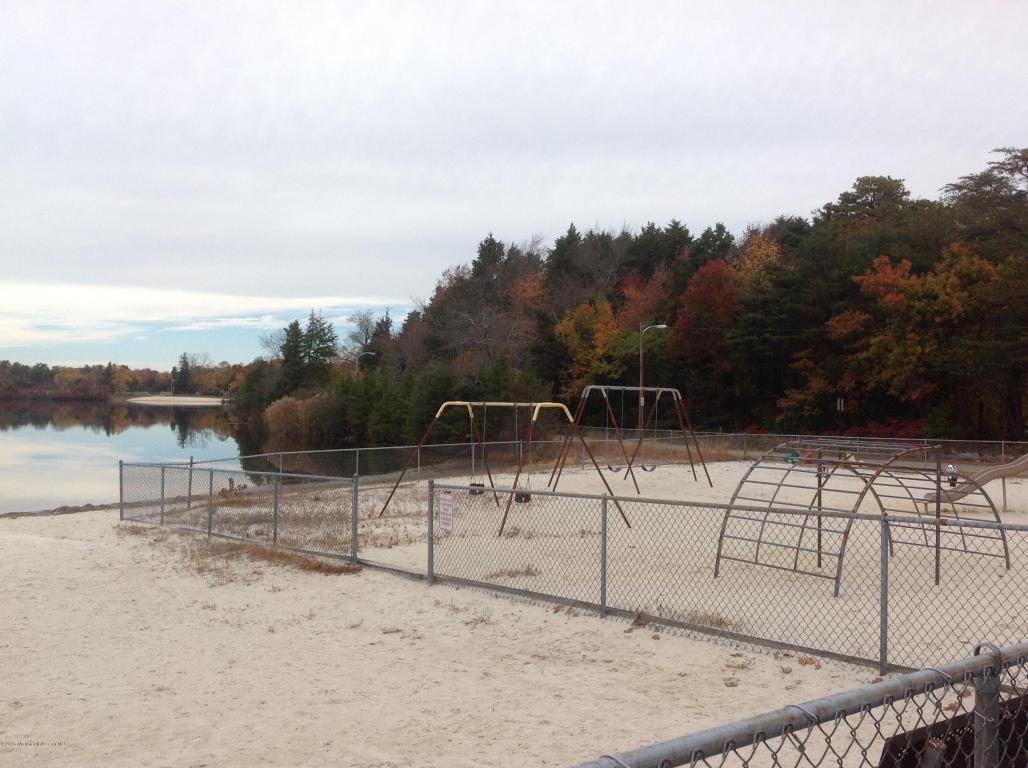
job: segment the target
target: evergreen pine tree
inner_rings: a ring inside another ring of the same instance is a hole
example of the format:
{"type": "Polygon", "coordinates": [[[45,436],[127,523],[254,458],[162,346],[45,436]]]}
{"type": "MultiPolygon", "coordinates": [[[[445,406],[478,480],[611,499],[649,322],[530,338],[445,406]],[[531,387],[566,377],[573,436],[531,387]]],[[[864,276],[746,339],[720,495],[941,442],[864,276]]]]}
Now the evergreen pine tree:
{"type": "Polygon", "coordinates": [[[302,355],[305,372],[305,378],[308,383],[319,383],[324,380],[332,360],[337,356],[338,339],[335,331],[331,323],[325,320],[321,314],[312,311],[309,316],[306,327],[302,335],[302,355]]]}
{"type": "Polygon", "coordinates": [[[183,395],[192,393],[194,388],[192,380],[191,365],[188,355],[183,352],[179,359],[177,370],[174,370],[174,393],[183,395]]]}
{"type": "Polygon", "coordinates": [[[305,378],[306,367],[304,357],[304,334],[298,320],[294,320],[285,328],[282,343],[280,349],[280,355],[282,362],[282,373],[277,390],[277,396],[281,397],[290,393],[302,386],[305,378]]]}

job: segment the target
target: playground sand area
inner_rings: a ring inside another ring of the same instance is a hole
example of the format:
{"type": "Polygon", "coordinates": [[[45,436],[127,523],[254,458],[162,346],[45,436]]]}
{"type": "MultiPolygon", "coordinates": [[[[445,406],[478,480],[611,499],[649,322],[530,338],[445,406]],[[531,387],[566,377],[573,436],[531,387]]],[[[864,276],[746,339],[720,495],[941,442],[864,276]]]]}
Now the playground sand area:
{"type": "MultiPolygon", "coordinates": [[[[828,516],[821,520],[823,547],[820,563],[813,557],[817,516],[804,515],[815,489],[758,485],[753,493],[777,494],[776,502],[802,504],[802,510],[765,527],[759,512],[733,524],[730,533],[765,541],[726,539],[724,554],[738,559],[722,560],[719,574],[715,573],[725,505],[750,462],[710,462],[711,486],[701,468],[667,464],[637,475],[642,497],[636,496],[632,479],[604,470],[603,477],[620,500],[608,502],[606,599],[609,608],[680,623],[872,661],[880,658],[881,536],[876,498],[867,493],[858,511],[869,516],[852,523],[828,516]],[[795,549],[798,526],[806,527],[803,553],[795,549]],[[802,555],[802,573],[793,571],[794,557],[802,555]],[[682,501],[678,505],[645,500],[660,498],[682,501]],[[761,566],[746,562],[761,551],[761,566]]],[[[1028,532],[940,527],[939,584],[935,584],[935,530],[928,516],[912,527],[890,522],[895,551],[889,559],[889,661],[910,668],[956,656],[983,639],[995,642],[1020,641],[1028,606],[1028,532]]],[[[510,503],[511,493],[468,493],[469,475],[453,477],[450,491],[437,479],[436,503],[452,505],[452,529],[445,530],[437,509],[433,574],[596,606],[601,602],[601,502],[597,497],[546,496],[547,469],[539,465],[519,486],[532,489],[529,503],[510,503]],[[505,512],[509,516],[502,536],[499,529],[505,512]]],[[[204,497],[190,507],[183,496],[169,497],[162,512],[153,501],[127,510],[127,514],[172,525],[265,543],[345,556],[351,552],[350,481],[321,481],[284,487],[274,505],[270,488],[241,486],[216,492],[211,516],[204,497]]],[[[391,483],[363,476],[358,493],[357,548],[362,560],[425,575],[428,565],[427,482],[402,484],[383,515],[391,483]]],[[[606,489],[596,470],[579,462],[564,473],[558,490],[592,495],[606,489]]],[[[850,510],[863,483],[856,477],[837,474],[823,496],[824,507],[850,510]]],[[[1007,479],[1007,523],[1026,522],[1028,480],[1007,479]]],[[[957,506],[953,513],[985,520],[982,510],[957,506]]],[[[499,471],[492,477],[498,488],[511,485],[513,475],[499,471]]],[[[999,498],[1001,484],[995,480],[988,489],[999,498]]],[[[180,470],[177,485],[184,488],[185,470],[180,470]]]]}
{"type": "Polygon", "coordinates": [[[585,611],[424,582],[366,568],[357,573],[318,572],[251,556],[234,544],[118,520],[116,510],[70,515],[0,519],[0,539],[3,673],[0,760],[4,765],[60,766],[250,765],[457,766],[566,765],[610,751],[638,746],[868,682],[875,675],[868,669],[612,619],[602,620],[585,611]]]}
{"type": "MultiPolygon", "coordinates": [[[[843,520],[825,517],[823,566],[816,568],[807,552],[808,567],[827,578],[732,561],[723,562],[718,578],[714,572],[724,508],[702,506],[728,502],[750,462],[710,463],[711,487],[700,469],[695,481],[688,466],[665,466],[638,476],[643,498],[693,500],[692,507],[633,501],[608,504],[607,603],[611,608],[768,640],[826,650],[863,659],[879,658],[880,528],[876,520],[857,520],[848,534],[838,597],[832,593],[843,520]]],[[[919,541],[921,545],[897,544],[889,561],[890,625],[890,662],[911,667],[955,657],[982,640],[1000,642],[1022,640],[1028,603],[1028,533],[1008,532],[1009,571],[1005,567],[1003,543],[996,533],[970,529],[994,538],[963,536],[950,529],[942,537],[943,547],[967,546],[968,552],[945,550],[940,553],[940,584],[934,584],[934,534],[928,517],[925,528],[894,532],[898,541],[919,541]]],[[[556,498],[533,492],[530,504],[511,504],[503,536],[498,533],[509,496],[501,495],[498,504],[489,491],[475,497],[456,489],[449,492],[454,513],[451,532],[435,531],[434,571],[437,576],[452,577],[592,604],[601,602],[599,571],[601,513],[599,500],[556,498]]],[[[362,558],[422,573],[427,565],[426,483],[402,487],[382,518],[377,517],[389,488],[366,490],[361,495],[359,546],[362,558]]],[[[1028,479],[1007,479],[1007,523],[1028,523],[1028,479]]],[[[563,476],[559,490],[593,494],[604,490],[595,472],[577,468],[563,476]]],[[[631,480],[606,473],[615,493],[624,499],[636,496],[631,480]]],[[[810,501],[807,489],[783,489],[778,499],[810,501]]],[[[727,542],[726,551],[748,556],[753,550],[746,542],[727,542]]],[[[529,482],[535,491],[546,487],[547,474],[536,473],[529,482]]],[[[876,515],[876,504],[869,494],[858,511],[876,515]]],[[[782,543],[792,544],[790,528],[774,531],[782,543]]],[[[987,487],[999,507],[1000,482],[987,487]]],[[[509,474],[493,478],[499,488],[513,480],[509,474]]],[[[857,479],[843,479],[839,485],[860,488],[857,479]]],[[[986,519],[974,509],[960,514],[986,519]]],[[[794,553],[783,547],[790,564],[794,553]]]]}
{"type": "MultiPolygon", "coordinates": [[[[872,663],[880,659],[881,533],[875,497],[866,494],[859,511],[869,516],[851,523],[827,515],[821,520],[822,558],[814,559],[817,515],[804,515],[813,488],[765,488],[781,502],[803,503],[803,510],[765,526],[760,511],[732,524],[731,532],[762,541],[727,539],[719,574],[715,571],[726,502],[751,464],[737,461],[710,463],[711,486],[701,468],[668,464],[638,475],[642,497],[637,497],[631,480],[605,470],[604,477],[620,500],[608,500],[606,606],[632,616],[638,614],[680,625],[817,650],[872,663]],[[805,527],[803,552],[796,552],[796,531],[805,527]],[[802,557],[802,573],[793,570],[794,557],[802,557]],[[660,498],[682,500],[678,504],[647,501],[660,498]],[[759,548],[761,565],[750,562],[759,548]]],[[[941,526],[937,585],[935,531],[931,516],[905,528],[890,516],[893,551],[888,560],[888,662],[914,668],[959,656],[978,642],[1020,642],[1028,609],[1028,531],[941,526]]],[[[452,506],[452,526],[446,530],[437,505],[433,553],[434,575],[597,608],[601,602],[601,502],[598,497],[550,496],[543,493],[549,474],[540,466],[520,487],[531,487],[529,503],[511,503],[503,535],[499,528],[512,494],[468,493],[469,476],[453,477],[449,490],[437,479],[436,504],[452,506]]],[[[127,514],[205,533],[209,524],[214,533],[259,543],[346,556],[351,552],[350,481],[320,481],[282,488],[275,504],[268,486],[223,488],[215,494],[212,514],[204,496],[190,507],[183,497],[168,497],[162,512],[153,501],[131,506],[127,514]]],[[[427,482],[404,483],[381,515],[391,484],[363,477],[358,493],[357,548],[362,561],[424,575],[428,567],[427,482]]],[[[595,470],[578,464],[563,475],[559,490],[589,495],[606,489],[595,470]]],[[[826,507],[850,509],[862,484],[857,478],[837,475],[822,499],[826,507]]],[[[1028,480],[1007,479],[1008,524],[1028,520],[1028,480]]],[[[513,481],[512,474],[496,473],[493,479],[499,489],[513,481]]],[[[984,519],[980,509],[959,508],[958,515],[984,519]]],[[[999,481],[988,488],[998,497],[999,481]]]]}

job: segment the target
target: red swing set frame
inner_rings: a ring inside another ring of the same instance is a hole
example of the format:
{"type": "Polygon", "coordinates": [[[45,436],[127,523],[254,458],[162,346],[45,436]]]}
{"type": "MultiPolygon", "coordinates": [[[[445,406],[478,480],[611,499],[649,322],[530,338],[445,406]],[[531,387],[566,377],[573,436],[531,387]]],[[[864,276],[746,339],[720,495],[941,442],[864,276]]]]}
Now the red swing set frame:
{"type": "MultiPolygon", "coordinates": [[[[709,485],[713,485],[680,390],[674,388],[603,385],[588,385],[583,388],[570,430],[566,435],[547,484],[555,492],[570,453],[572,441],[577,436],[584,446],[586,444],[580,433],[581,422],[588,399],[595,392],[599,392],[603,399],[609,419],[614,428],[615,435],[626,463],[625,478],[631,477],[637,493],[641,493],[633,468],[642,447],[646,430],[654,420],[663,396],[670,395],[679,424],[679,431],[684,435],[687,453],[694,480],[698,479],[689,442],[690,437],[709,485]],[[634,449],[629,456],[623,437],[621,429],[610,403],[608,391],[632,392],[639,393],[640,408],[645,406],[646,393],[655,393],[655,399],[640,433],[634,449]]],[[[640,465],[645,471],[646,466],[640,465]]]]}
{"type": "MultiPolygon", "coordinates": [[[[608,493],[615,495],[588,445],[575,428],[575,421],[565,404],[553,402],[524,402],[446,401],[439,407],[418,443],[411,451],[379,514],[383,516],[398,488],[421,448],[427,443],[439,419],[447,409],[455,407],[465,409],[469,418],[471,439],[482,446],[483,462],[497,508],[501,507],[498,494],[486,456],[484,428],[480,435],[475,419],[475,408],[483,408],[483,416],[486,408],[511,408],[515,409],[530,408],[533,413],[526,429],[525,448],[518,461],[515,477],[503,512],[498,535],[502,535],[509,515],[511,504],[517,494],[518,484],[527,463],[535,427],[541,411],[547,409],[556,409],[565,415],[570,426],[562,446],[562,453],[569,445],[575,435],[589,456],[608,493]]],[[[612,499],[627,527],[631,526],[617,499],[612,499]]]]}

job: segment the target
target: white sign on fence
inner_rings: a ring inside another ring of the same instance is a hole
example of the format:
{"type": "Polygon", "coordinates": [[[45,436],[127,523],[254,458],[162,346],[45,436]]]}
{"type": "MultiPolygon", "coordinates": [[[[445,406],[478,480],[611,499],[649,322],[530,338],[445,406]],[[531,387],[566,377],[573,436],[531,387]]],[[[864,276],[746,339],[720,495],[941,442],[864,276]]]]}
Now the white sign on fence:
{"type": "Polygon", "coordinates": [[[439,498],[439,520],[440,526],[444,534],[450,534],[453,530],[453,498],[452,493],[446,492],[442,492],[439,498]]]}

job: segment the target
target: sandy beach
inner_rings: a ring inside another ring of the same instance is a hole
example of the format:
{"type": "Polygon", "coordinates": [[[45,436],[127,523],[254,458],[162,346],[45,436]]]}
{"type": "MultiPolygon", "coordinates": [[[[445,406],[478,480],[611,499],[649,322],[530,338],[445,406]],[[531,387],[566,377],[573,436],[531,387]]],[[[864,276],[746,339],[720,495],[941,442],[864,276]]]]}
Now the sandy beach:
{"type": "MultiPolygon", "coordinates": [[[[613,618],[602,619],[591,612],[438,584],[367,568],[356,574],[323,574],[240,554],[236,546],[188,533],[119,521],[116,509],[0,519],[3,686],[0,755],[4,765],[342,765],[369,766],[562,765],[672,737],[862,684],[876,677],[868,668],[613,618]]],[[[625,504],[636,525],[611,530],[611,600],[635,607],[640,588],[655,602],[640,606],[653,614],[689,619],[693,598],[709,606],[714,588],[723,596],[718,617],[744,633],[754,620],[767,631],[785,616],[793,636],[800,611],[812,612],[808,626],[849,636],[861,655],[876,641],[873,622],[853,633],[853,617],[877,602],[877,586],[855,543],[840,598],[794,599],[817,582],[737,567],[715,584],[710,581],[710,554],[721,515],[693,508],[688,536],[667,538],[672,519],[648,504],[625,504]],[[793,605],[785,615],[774,606],[793,605]]],[[[595,601],[593,501],[559,507],[532,504],[516,508],[509,536],[496,538],[497,511],[489,499],[455,493],[455,534],[436,545],[437,571],[595,601]]],[[[378,517],[387,487],[362,489],[358,539],[362,557],[423,572],[426,549],[425,483],[405,486],[385,517],[378,517]]],[[[327,525],[304,530],[302,545],[344,548],[350,526],[332,524],[350,493],[345,482],[283,491],[282,519],[288,522],[293,503],[327,525]]],[[[717,462],[710,466],[714,487],[695,481],[687,467],[664,466],[642,478],[644,496],[725,502],[747,462],[717,462]]],[[[896,561],[896,608],[921,617],[895,641],[920,644],[937,607],[924,604],[926,565],[907,552],[896,561]]],[[[218,501],[217,524],[256,542],[266,541],[267,526],[251,511],[266,489],[218,501]]],[[[958,646],[963,653],[988,630],[998,636],[1016,629],[994,611],[959,628],[958,646]]],[[[978,559],[948,559],[944,590],[982,578],[978,559]]],[[[1009,521],[1024,522],[1027,481],[1008,480],[1009,521]]],[[[561,490],[594,493],[601,481],[579,467],[566,474],[561,490]]],[[[208,513],[169,499],[167,522],[208,513]]],[[[1013,559],[1019,571],[1028,557],[1018,544],[1013,559]]],[[[623,479],[612,479],[616,493],[633,493],[623,479]]],[[[536,490],[546,484],[539,472],[530,481],[536,490]]],[[[875,533],[855,529],[855,542],[875,533]]]]}
{"type": "Polygon", "coordinates": [[[60,766],[259,765],[441,766],[563,764],[681,734],[868,681],[872,671],[835,662],[803,663],[794,655],[650,628],[553,607],[442,586],[368,569],[356,575],[326,575],[239,557],[205,554],[200,539],[118,521],[116,512],[98,511],[74,515],[0,520],[0,536],[3,678],[0,760],[6,765],[60,766]],[[10,746],[18,740],[58,743],[53,746],[10,746]]]}
{"type": "MultiPolygon", "coordinates": [[[[622,501],[609,508],[607,605],[617,609],[832,653],[877,664],[880,654],[880,529],[876,518],[856,521],[847,533],[844,521],[823,520],[825,554],[820,564],[813,555],[815,517],[811,517],[801,573],[792,571],[796,531],[787,520],[765,526],[765,560],[780,569],[753,566],[754,542],[727,538],[719,575],[715,571],[725,503],[749,463],[736,461],[710,464],[713,487],[694,479],[687,466],[663,466],[639,479],[645,497],[689,500],[683,505],[637,500],[628,480],[607,476],[622,501]],[[836,595],[834,581],[841,542],[847,541],[836,595]],[[632,523],[630,529],[621,519],[618,506],[632,523]]],[[[889,527],[895,550],[889,560],[889,662],[909,669],[958,657],[979,642],[1009,643],[1023,639],[1028,600],[1028,532],[1009,530],[1003,539],[996,531],[946,526],[941,532],[940,583],[934,583],[934,537],[929,520],[910,527],[889,527]]],[[[600,501],[595,498],[533,496],[531,504],[512,504],[507,529],[498,537],[505,499],[498,508],[491,493],[473,496],[458,486],[467,480],[457,477],[452,491],[453,531],[436,530],[434,552],[435,575],[481,582],[596,605],[600,602],[600,501]]],[[[390,487],[366,482],[360,486],[357,546],[361,559],[424,574],[427,567],[427,483],[403,485],[380,517],[390,487]]],[[[187,502],[188,468],[177,468],[164,478],[168,496],[162,517],[167,525],[226,535],[258,543],[272,542],[273,500],[268,486],[225,487],[238,473],[217,475],[214,510],[209,514],[205,491],[191,508],[187,502]]],[[[346,481],[315,482],[284,488],[277,503],[277,540],[280,545],[318,552],[350,553],[350,484],[346,481]]],[[[1007,523],[1025,523],[1028,482],[1009,479],[1007,523]]],[[[560,490],[591,494],[603,486],[595,472],[577,469],[565,474],[560,490]]],[[[157,523],[163,512],[155,501],[133,503],[127,514],[157,523]]],[[[143,467],[137,485],[150,491],[161,484],[156,469],[143,467]]],[[[733,523],[732,532],[755,535],[761,524],[759,518],[733,523]]],[[[785,488],[779,498],[800,500],[807,491],[785,488]]],[[[531,483],[536,492],[546,484],[546,476],[537,472],[531,483]]],[[[877,504],[868,495],[860,511],[873,514],[877,504]]],[[[513,479],[507,474],[493,476],[500,488],[513,479]]]]}
{"type": "Polygon", "coordinates": [[[158,395],[134,398],[130,398],[128,402],[138,405],[147,406],[201,407],[218,407],[224,404],[223,398],[215,397],[172,395],[158,395]]]}

